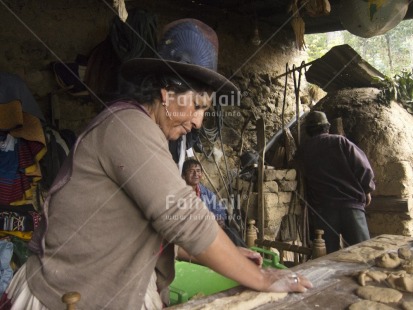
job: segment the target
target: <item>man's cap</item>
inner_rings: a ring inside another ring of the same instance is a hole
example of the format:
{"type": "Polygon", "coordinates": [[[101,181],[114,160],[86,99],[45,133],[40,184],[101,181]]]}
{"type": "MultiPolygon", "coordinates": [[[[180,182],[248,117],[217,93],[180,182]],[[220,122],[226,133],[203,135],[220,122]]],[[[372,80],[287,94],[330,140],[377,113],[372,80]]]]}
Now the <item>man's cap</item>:
{"type": "Polygon", "coordinates": [[[134,77],[145,73],[164,73],[175,74],[183,78],[188,77],[210,86],[215,91],[221,93],[229,93],[238,91],[237,87],[225,77],[217,72],[218,56],[218,39],[214,30],[203,22],[195,19],[180,19],[165,26],[162,33],[158,48],[157,54],[159,58],[137,58],[126,61],[121,67],[121,73],[124,78],[129,81],[133,81],[134,77]]]}
{"type": "Polygon", "coordinates": [[[312,111],[308,113],[305,119],[305,126],[308,127],[313,127],[323,125],[330,125],[330,124],[325,113],[320,111],[312,111]]]}

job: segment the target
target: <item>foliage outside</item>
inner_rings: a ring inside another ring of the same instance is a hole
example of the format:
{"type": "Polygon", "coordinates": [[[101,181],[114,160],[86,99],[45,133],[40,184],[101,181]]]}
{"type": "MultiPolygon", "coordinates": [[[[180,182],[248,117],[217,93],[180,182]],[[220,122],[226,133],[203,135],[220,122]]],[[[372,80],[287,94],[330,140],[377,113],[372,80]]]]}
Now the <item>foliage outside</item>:
{"type": "Polygon", "coordinates": [[[383,88],[383,99],[387,102],[393,99],[401,103],[413,115],[413,74],[412,70],[413,60],[413,20],[407,20],[402,22],[397,26],[383,35],[373,37],[368,39],[356,36],[346,31],[340,31],[327,33],[307,35],[305,37],[309,62],[321,57],[326,53],[334,46],[345,44],[349,45],[368,63],[387,76],[382,82],[383,88]]]}

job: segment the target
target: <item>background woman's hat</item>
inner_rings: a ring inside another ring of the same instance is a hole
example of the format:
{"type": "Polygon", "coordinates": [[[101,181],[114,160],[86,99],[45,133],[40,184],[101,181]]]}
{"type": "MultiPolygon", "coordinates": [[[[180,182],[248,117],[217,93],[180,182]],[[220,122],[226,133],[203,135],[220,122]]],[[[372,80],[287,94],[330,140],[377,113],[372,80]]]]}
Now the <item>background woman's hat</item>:
{"type": "Polygon", "coordinates": [[[137,58],[126,61],[121,68],[121,74],[126,80],[133,81],[134,77],[146,73],[173,73],[179,76],[192,78],[212,87],[213,90],[221,93],[238,92],[237,87],[225,77],[217,72],[218,52],[218,39],[214,30],[207,25],[200,21],[195,19],[181,19],[166,25],[163,31],[162,37],[158,45],[158,54],[159,58],[137,58]]]}

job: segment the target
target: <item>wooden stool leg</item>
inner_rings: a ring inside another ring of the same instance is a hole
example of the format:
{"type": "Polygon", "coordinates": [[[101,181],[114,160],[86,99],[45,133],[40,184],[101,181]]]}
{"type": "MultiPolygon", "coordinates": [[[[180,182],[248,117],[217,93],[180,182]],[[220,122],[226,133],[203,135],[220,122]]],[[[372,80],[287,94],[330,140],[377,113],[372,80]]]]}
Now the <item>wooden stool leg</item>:
{"type": "Polygon", "coordinates": [[[326,255],[326,249],[325,242],[322,238],[323,233],[324,235],[324,231],[320,229],[316,229],[315,231],[316,237],[313,242],[312,257],[313,259],[316,258],[326,255]]]}

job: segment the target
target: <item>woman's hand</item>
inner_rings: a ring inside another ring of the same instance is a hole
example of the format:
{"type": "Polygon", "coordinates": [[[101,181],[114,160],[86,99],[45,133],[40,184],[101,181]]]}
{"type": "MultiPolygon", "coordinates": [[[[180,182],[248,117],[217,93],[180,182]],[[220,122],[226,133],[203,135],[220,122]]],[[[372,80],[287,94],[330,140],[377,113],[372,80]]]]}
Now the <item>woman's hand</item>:
{"type": "Polygon", "coordinates": [[[302,293],[307,291],[308,288],[312,288],[313,286],[312,284],[307,278],[289,270],[283,270],[268,268],[261,270],[265,279],[265,282],[270,283],[263,291],[270,292],[298,292],[302,293]]]}
{"type": "Polygon", "coordinates": [[[312,287],[311,281],[302,276],[296,274],[289,270],[283,270],[268,268],[262,269],[251,261],[248,257],[250,255],[256,259],[256,254],[247,253],[250,251],[241,250],[235,246],[227,236],[223,230],[219,229],[215,240],[202,252],[196,255],[196,259],[201,263],[226,277],[238,282],[239,284],[257,291],[270,292],[303,292],[312,287]],[[248,254],[246,256],[241,254],[241,251],[248,254]]]}
{"type": "Polygon", "coordinates": [[[238,249],[242,255],[254,262],[257,266],[261,267],[263,262],[263,259],[261,255],[257,252],[256,252],[244,247],[238,247],[238,249]]]}

